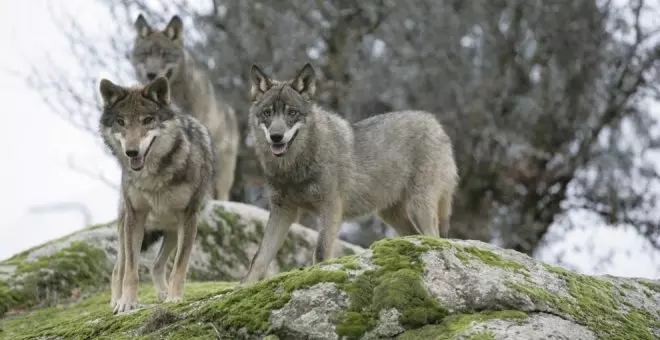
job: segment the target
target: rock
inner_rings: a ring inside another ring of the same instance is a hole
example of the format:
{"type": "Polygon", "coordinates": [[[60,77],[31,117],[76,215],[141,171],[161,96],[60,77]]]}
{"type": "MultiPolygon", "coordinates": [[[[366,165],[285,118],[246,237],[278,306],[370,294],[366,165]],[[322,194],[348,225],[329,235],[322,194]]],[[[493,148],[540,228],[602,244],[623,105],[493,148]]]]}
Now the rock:
{"type": "MultiPolygon", "coordinates": [[[[94,289],[109,282],[111,271],[117,255],[117,227],[115,222],[89,227],[69,235],[28,250],[0,263],[0,315],[17,306],[23,308],[36,304],[52,305],[94,289]]],[[[188,275],[188,280],[205,281],[214,280],[237,281],[245,275],[252,257],[258,248],[268,216],[268,211],[253,206],[235,202],[214,201],[206,206],[198,230],[197,242],[192,252],[188,275]]],[[[281,250],[268,268],[267,276],[310,264],[316,242],[317,232],[295,223],[289,231],[288,236],[281,250]]],[[[162,238],[140,255],[140,278],[142,282],[150,283],[149,268],[160,247],[162,238]]],[[[335,256],[364,251],[359,247],[338,240],[335,244],[335,256]]]]}
{"type": "Polygon", "coordinates": [[[642,279],[582,275],[560,268],[546,265],[518,252],[500,249],[487,243],[408,236],[377,241],[368,250],[317,264],[280,273],[268,279],[244,286],[223,282],[188,282],[185,300],[177,304],[158,303],[152,287],[146,283],[141,289],[142,309],[114,317],[107,305],[109,294],[106,290],[67,307],[37,310],[0,320],[1,335],[11,338],[80,338],[144,336],[158,338],[163,336],[232,339],[548,339],[657,339],[660,333],[660,282],[642,279]]]}

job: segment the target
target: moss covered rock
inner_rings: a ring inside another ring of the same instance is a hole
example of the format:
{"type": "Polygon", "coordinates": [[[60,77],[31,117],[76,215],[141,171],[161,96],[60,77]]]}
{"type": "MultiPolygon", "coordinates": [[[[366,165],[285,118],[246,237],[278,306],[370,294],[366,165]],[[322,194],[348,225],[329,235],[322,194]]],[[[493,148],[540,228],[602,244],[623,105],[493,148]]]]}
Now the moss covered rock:
{"type": "MultiPolygon", "coordinates": [[[[115,222],[85,228],[72,234],[22,252],[0,263],[0,316],[7,312],[12,313],[36,306],[48,306],[83,296],[107,285],[117,253],[117,227],[115,222]]],[[[198,235],[189,266],[188,279],[196,281],[235,281],[244,276],[261,240],[268,215],[267,211],[257,207],[234,202],[223,202],[213,201],[206,207],[198,229],[198,235]]],[[[284,245],[268,269],[267,275],[271,276],[279,272],[309,265],[318,233],[295,223],[290,230],[284,245]]],[[[156,255],[162,240],[158,240],[140,255],[140,280],[147,283],[151,280],[148,269],[156,255]]],[[[335,255],[339,256],[364,251],[360,248],[340,241],[335,246],[335,255]]]]}
{"type": "Polygon", "coordinates": [[[109,294],[106,290],[70,306],[44,309],[0,320],[0,337],[11,339],[46,338],[153,339],[167,338],[236,339],[516,339],[522,338],[591,339],[657,339],[660,335],[660,294],[657,281],[580,275],[560,268],[548,266],[518,252],[503,250],[482,242],[445,240],[423,237],[386,238],[373,244],[367,251],[280,273],[268,279],[245,286],[224,282],[191,282],[187,285],[185,300],[177,304],[157,303],[153,289],[147,284],[141,286],[141,309],[128,314],[113,316],[108,306],[109,294]]]}

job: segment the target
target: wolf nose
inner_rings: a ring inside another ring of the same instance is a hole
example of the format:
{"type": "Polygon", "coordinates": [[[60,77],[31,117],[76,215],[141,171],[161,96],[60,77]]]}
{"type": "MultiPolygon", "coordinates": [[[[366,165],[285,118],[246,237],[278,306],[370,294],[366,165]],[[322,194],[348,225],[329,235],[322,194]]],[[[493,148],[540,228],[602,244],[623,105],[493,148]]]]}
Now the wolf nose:
{"type": "Polygon", "coordinates": [[[128,157],[137,157],[138,155],[138,150],[126,150],[125,153],[128,157]]]}
{"type": "Polygon", "coordinates": [[[150,81],[151,80],[155,79],[156,75],[156,73],[147,73],[147,77],[150,81]]]}
{"type": "Polygon", "coordinates": [[[278,143],[282,141],[283,139],[283,135],[281,134],[270,134],[270,138],[274,143],[278,143]]]}

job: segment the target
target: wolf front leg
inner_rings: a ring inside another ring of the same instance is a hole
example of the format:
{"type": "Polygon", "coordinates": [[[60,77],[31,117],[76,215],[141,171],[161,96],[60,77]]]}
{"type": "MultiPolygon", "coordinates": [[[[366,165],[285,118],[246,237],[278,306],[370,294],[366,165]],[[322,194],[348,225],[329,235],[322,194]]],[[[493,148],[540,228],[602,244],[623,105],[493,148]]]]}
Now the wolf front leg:
{"type": "Polygon", "coordinates": [[[122,281],[122,292],[121,297],[114,307],[113,313],[115,314],[138,308],[138,298],[137,294],[138,284],[138,258],[144,233],[146,217],[149,212],[144,210],[137,211],[128,207],[125,211],[125,223],[123,224],[124,242],[124,254],[123,258],[124,262],[124,269],[122,281]]]}
{"type": "Polygon", "coordinates": [[[251,262],[248,272],[241,282],[242,285],[251,283],[259,280],[263,278],[266,272],[268,266],[281,247],[286,237],[288,231],[291,225],[298,217],[298,208],[289,206],[285,207],[276,205],[271,205],[271,210],[264,234],[259,247],[251,262]]]}
{"type": "Polygon", "coordinates": [[[314,264],[325,261],[333,256],[334,242],[337,237],[342,222],[343,210],[342,203],[339,197],[335,197],[324,205],[320,213],[321,230],[318,237],[317,244],[313,260],[314,264]]]}
{"type": "Polygon", "coordinates": [[[120,209],[117,225],[118,238],[117,255],[111,278],[111,300],[110,304],[113,311],[122,294],[122,284],[125,268],[125,250],[124,246],[125,242],[124,225],[126,221],[123,209],[120,209]]]}
{"type": "Polygon", "coordinates": [[[174,303],[182,301],[185,281],[189,262],[197,233],[198,213],[192,213],[186,217],[184,223],[178,231],[177,245],[177,249],[174,261],[174,265],[170,277],[169,289],[165,301],[167,303],[174,302],[174,303]]]}
{"type": "Polygon", "coordinates": [[[173,250],[176,248],[178,236],[176,232],[170,231],[166,231],[159,251],[154,262],[151,270],[152,278],[159,300],[164,301],[167,296],[168,286],[166,278],[166,268],[167,262],[173,250]]]}

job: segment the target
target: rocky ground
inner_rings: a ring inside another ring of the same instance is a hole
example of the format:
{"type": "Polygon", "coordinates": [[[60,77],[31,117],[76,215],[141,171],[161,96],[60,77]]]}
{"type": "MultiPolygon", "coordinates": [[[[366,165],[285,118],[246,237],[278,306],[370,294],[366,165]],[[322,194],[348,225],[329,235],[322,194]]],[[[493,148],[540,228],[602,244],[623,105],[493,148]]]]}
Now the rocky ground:
{"type": "Polygon", "coordinates": [[[309,262],[317,234],[298,224],[291,229],[288,240],[269,269],[270,278],[251,285],[239,286],[235,283],[245,272],[262,234],[267,212],[258,208],[237,203],[217,202],[208,207],[202,222],[183,302],[176,304],[158,303],[146,269],[159,244],[155,244],[143,255],[140,295],[141,308],[136,311],[114,316],[110,310],[107,285],[115,253],[116,234],[114,224],[95,226],[24,252],[0,263],[0,334],[1,339],[136,339],[404,339],[660,339],[660,282],[641,279],[586,276],[541,263],[523,254],[476,241],[447,240],[422,237],[389,238],[378,241],[366,250],[341,242],[336,245],[337,258],[312,266],[309,262]]]}

